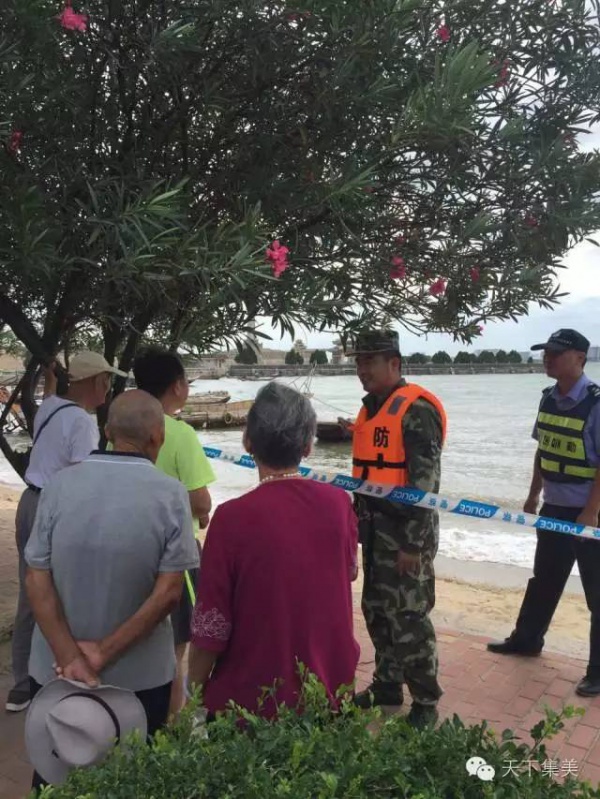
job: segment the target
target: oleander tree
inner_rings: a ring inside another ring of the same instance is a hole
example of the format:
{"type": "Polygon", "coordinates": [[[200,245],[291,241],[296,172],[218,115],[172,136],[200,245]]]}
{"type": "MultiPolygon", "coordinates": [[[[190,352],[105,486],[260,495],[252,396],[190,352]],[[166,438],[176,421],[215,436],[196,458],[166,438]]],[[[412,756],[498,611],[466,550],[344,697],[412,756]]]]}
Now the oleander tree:
{"type": "Polygon", "coordinates": [[[565,252],[600,227],[598,154],[582,149],[587,129],[597,121],[600,96],[598,2],[587,0],[237,0],[65,0],[4,0],[0,28],[0,321],[33,355],[19,393],[30,421],[35,409],[32,397],[38,363],[90,340],[126,370],[144,339],[195,352],[243,340],[259,317],[292,334],[296,325],[338,332],[343,340],[356,329],[388,319],[417,331],[447,331],[463,343],[473,342],[485,321],[519,317],[532,302],[549,307],[560,299],[558,275],[565,252]]]}

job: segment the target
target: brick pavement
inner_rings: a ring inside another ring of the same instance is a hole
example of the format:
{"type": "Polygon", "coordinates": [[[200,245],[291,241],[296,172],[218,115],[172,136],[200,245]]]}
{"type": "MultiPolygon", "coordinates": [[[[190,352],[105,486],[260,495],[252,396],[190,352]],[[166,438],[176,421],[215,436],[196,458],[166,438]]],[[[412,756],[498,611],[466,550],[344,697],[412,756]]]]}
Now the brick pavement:
{"type": "MultiPolygon", "coordinates": [[[[529,731],[543,715],[543,704],[558,710],[564,703],[586,708],[585,716],[567,720],[566,727],[548,746],[549,756],[562,760],[572,760],[577,762],[579,776],[588,779],[596,786],[600,781],[600,699],[581,699],[574,694],[574,687],[586,668],[583,661],[557,654],[544,654],[541,658],[524,659],[494,655],[486,651],[484,638],[442,629],[438,633],[441,669],[441,680],[445,693],[440,703],[441,716],[449,717],[457,713],[465,723],[479,723],[485,718],[494,730],[512,729],[525,740],[529,740],[529,731]]],[[[0,710],[0,798],[5,799],[20,799],[26,795],[31,773],[23,747],[24,714],[10,715],[0,710]]],[[[359,689],[365,687],[370,680],[373,664],[373,652],[358,608],[355,614],[357,634],[361,644],[362,655],[357,674],[359,689]]],[[[7,671],[0,675],[0,701],[3,707],[9,684],[7,671]]]]}

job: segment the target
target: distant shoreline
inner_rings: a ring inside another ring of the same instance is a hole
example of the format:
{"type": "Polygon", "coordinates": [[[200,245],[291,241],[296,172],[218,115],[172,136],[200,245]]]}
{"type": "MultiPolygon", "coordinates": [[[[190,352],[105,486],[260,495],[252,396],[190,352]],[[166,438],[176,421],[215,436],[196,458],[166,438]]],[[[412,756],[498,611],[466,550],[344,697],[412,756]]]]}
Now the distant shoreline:
{"type": "MultiPolygon", "coordinates": [[[[315,376],[325,376],[356,375],[355,365],[336,365],[332,364],[317,366],[314,370],[312,365],[306,364],[301,366],[295,365],[237,365],[230,367],[227,377],[249,380],[258,380],[279,377],[307,376],[311,374],[315,376]]],[[[506,374],[543,374],[545,370],[542,363],[526,364],[446,364],[442,365],[432,364],[413,364],[403,361],[402,372],[406,375],[457,375],[506,374]]]]}

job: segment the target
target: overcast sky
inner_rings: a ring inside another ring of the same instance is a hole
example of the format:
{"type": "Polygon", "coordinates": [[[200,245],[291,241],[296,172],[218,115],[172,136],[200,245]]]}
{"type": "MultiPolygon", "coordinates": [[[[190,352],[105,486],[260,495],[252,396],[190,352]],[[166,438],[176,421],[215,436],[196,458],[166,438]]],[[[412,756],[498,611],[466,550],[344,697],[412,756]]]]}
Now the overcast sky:
{"type": "MultiPolygon", "coordinates": [[[[518,323],[510,321],[486,324],[482,336],[470,347],[454,342],[451,335],[437,334],[418,336],[408,333],[398,324],[402,351],[406,354],[417,351],[431,354],[440,349],[455,354],[458,350],[499,349],[525,351],[533,344],[545,341],[552,332],[562,327],[576,328],[594,344],[600,346],[600,248],[585,242],[572,249],[565,259],[566,269],[560,272],[560,290],[569,293],[553,311],[541,309],[536,305],[532,305],[528,316],[521,317],[518,323]]],[[[332,346],[334,335],[298,331],[298,338],[302,339],[309,348],[332,346]]],[[[277,341],[277,332],[270,333],[268,324],[264,324],[261,330],[274,336],[272,345],[264,342],[264,346],[278,348],[289,348],[292,341],[288,338],[277,341]]]]}
{"type": "MultiPolygon", "coordinates": [[[[584,241],[569,252],[564,260],[566,267],[559,275],[561,291],[569,293],[553,311],[541,309],[536,305],[531,305],[529,316],[521,317],[519,322],[500,322],[487,324],[482,336],[470,347],[454,342],[451,335],[433,334],[426,336],[416,336],[407,332],[399,325],[401,348],[405,354],[418,351],[430,354],[441,349],[454,355],[458,350],[499,349],[525,351],[533,344],[545,341],[552,332],[562,327],[569,327],[577,329],[590,340],[592,345],[600,346],[600,248],[584,241]]],[[[299,331],[298,338],[302,338],[309,347],[331,347],[334,335],[299,331]]],[[[580,141],[581,148],[587,150],[600,146],[600,126],[593,132],[580,141]]],[[[291,340],[287,338],[277,341],[278,334],[269,332],[269,325],[265,324],[262,329],[275,337],[273,343],[264,345],[279,348],[291,346],[291,340]]],[[[600,241],[600,233],[595,237],[600,241]]]]}

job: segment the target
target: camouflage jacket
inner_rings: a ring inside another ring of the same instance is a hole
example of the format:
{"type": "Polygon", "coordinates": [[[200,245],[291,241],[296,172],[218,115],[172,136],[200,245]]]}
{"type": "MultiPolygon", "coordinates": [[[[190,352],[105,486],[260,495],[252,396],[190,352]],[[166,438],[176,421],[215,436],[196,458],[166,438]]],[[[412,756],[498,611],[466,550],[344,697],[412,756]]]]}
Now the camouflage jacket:
{"type": "MultiPolygon", "coordinates": [[[[370,497],[355,494],[355,508],[358,516],[361,541],[365,543],[374,530],[389,543],[390,548],[398,548],[410,553],[420,552],[424,548],[437,547],[439,532],[439,520],[437,512],[370,497]]],[[[413,403],[404,416],[402,426],[406,456],[409,486],[435,493],[439,492],[441,476],[442,427],[438,411],[427,400],[419,399],[413,403]]],[[[387,398],[379,399],[372,395],[368,395],[363,399],[369,418],[373,418],[387,398]]],[[[403,378],[397,387],[407,384],[403,378]]]]}

